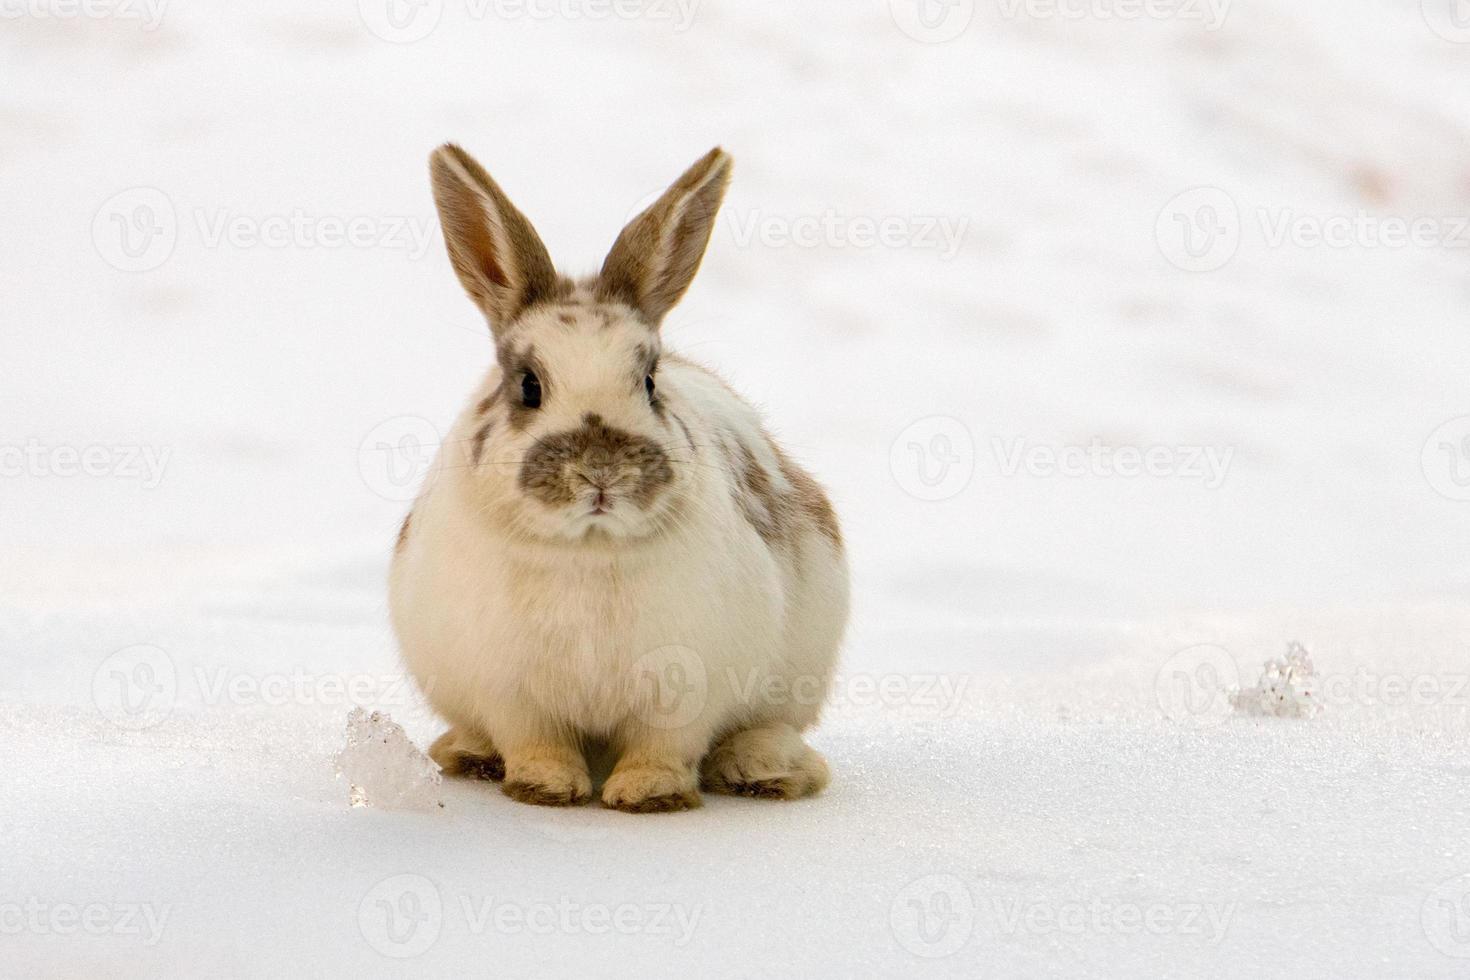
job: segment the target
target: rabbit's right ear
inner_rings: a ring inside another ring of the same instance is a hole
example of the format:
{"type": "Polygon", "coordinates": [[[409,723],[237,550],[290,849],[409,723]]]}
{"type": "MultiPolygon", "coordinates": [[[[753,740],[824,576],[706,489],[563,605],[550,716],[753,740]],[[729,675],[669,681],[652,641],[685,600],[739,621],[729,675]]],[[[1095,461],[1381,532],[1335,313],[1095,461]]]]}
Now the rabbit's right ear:
{"type": "Polygon", "coordinates": [[[503,328],[531,303],[556,296],[559,280],[545,246],[528,220],[518,211],[479,163],[455,144],[444,144],[431,155],[430,164],[433,192],[450,260],[464,288],[487,316],[493,332],[503,328]]]}

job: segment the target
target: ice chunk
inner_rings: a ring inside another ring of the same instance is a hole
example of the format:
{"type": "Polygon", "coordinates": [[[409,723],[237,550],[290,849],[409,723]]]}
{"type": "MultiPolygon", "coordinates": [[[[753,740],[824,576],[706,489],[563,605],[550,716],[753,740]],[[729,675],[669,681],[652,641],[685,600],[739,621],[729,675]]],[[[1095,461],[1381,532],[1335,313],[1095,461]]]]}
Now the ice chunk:
{"type": "Polygon", "coordinates": [[[1299,643],[1293,641],[1282,659],[1265,661],[1263,672],[1255,687],[1241,690],[1231,695],[1231,702],[1237,713],[1255,716],[1298,718],[1310,718],[1318,713],[1322,706],[1317,688],[1318,677],[1308,651],[1299,643]]]}
{"type": "Polygon", "coordinates": [[[354,807],[368,806],[385,809],[427,810],[443,806],[440,796],[442,778],[438,766],[414,745],[403,730],[387,713],[375,711],[369,714],[359,706],[351,711],[347,721],[346,744],[335,757],[336,773],[349,784],[349,804],[354,807]]]}

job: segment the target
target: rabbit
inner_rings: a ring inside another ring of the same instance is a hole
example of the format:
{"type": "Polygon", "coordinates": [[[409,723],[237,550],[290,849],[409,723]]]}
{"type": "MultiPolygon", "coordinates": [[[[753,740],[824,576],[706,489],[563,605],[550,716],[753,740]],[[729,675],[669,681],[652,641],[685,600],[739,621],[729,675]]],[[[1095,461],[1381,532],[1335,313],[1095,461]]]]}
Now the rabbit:
{"type": "Polygon", "coordinates": [[[430,156],[432,188],[453,270],[489,323],[496,359],[452,427],[398,537],[390,570],[390,616],[405,662],[432,706],[450,725],[429,753],[448,775],[494,779],[517,802],[562,806],[588,803],[594,793],[587,753],[603,752],[613,764],[599,792],[604,806],[630,812],[678,811],[700,806],[700,791],[790,800],[822,791],[829,779],[828,765],[800,734],[816,722],[833,674],[849,610],[849,579],[842,535],[827,495],[767,434],[756,411],[712,372],[663,349],[659,324],[686,291],[702,261],[729,179],[732,158],[718,147],[707,153],[621,231],[597,275],[576,280],[558,274],[534,228],[478,163],[455,144],[445,144],[430,156]]]}

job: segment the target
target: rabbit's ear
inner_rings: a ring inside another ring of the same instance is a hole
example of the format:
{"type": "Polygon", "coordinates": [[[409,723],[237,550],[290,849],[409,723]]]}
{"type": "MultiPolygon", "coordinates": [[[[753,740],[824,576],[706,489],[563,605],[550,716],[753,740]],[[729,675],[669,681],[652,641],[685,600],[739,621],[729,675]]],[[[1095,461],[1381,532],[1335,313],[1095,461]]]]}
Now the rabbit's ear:
{"type": "Polygon", "coordinates": [[[717,146],[694,164],[656,201],[632,220],[622,231],[604,262],[598,281],[598,293],[603,298],[620,300],[643,312],[655,325],[684,294],[702,262],[729,179],[732,161],[730,156],[717,146]]]}
{"type": "Polygon", "coordinates": [[[433,192],[450,260],[463,286],[488,318],[493,332],[505,327],[529,304],[556,295],[559,280],[545,247],[529,221],[518,211],[479,163],[455,144],[446,144],[431,154],[430,165],[433,192]]]}

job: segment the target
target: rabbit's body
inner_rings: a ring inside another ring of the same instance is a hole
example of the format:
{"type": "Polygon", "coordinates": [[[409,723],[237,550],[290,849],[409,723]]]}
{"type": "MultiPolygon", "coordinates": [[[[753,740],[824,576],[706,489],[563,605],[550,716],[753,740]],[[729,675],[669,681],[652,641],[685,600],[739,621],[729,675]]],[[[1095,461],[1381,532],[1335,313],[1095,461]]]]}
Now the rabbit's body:
{"type": "MultiPolygon", "coordinates": [[[[604,803],[633,811],[695,806],[699,766],[707,788],[758,795],[798,796],[821,789],[826,765],[796,734],[817,719],[834,667],[847,614],[847,572],[835,516],[816,482],[787,459],[764,432],[757,414],[712,373],[677,357],[659,357],[658,323],[624,293],[609,292],[607,266],[601,279],[575,284],[556,276],[538,302],[490,311],[499,360],[456,422],[399,540],[389,581],[392,618],[407,665],[451,729],[434,748],[435,757],[448,771],[505,774],[507,793],[533,803],[575,803],[592,791],[581,749],[593,741],[611,746],[618,761],[603,790],[604,803]]],[[[470,177],[470,191],[499,190],[455,156],[452,177],[470,177]]],[[[502,203],[492,197],[507,242],[518,234],[502,203]]],[[[445,230],[455,255],[453,213],[445,230]]],[[[449,193],[437,183],[442,214],[449,193]]]]}

